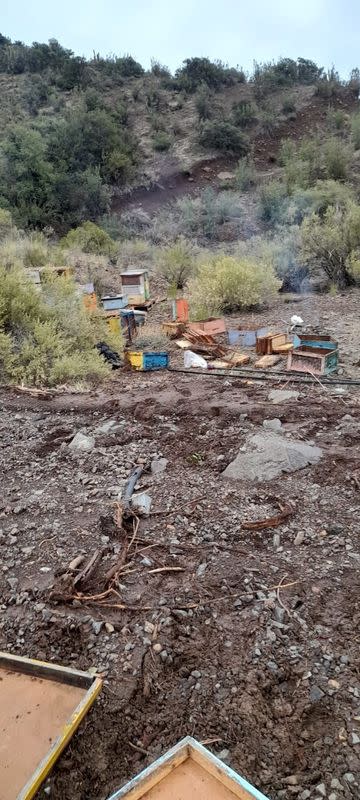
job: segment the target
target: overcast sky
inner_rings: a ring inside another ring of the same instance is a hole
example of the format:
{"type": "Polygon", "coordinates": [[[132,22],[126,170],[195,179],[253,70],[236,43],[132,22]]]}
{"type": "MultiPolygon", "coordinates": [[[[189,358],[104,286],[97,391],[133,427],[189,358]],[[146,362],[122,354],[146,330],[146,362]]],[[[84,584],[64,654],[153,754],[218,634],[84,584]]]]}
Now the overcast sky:
{"type": "Polygon", "coordinates": [[[343,77],[347,77],[350,69],[360,63],[359,40],[360,4],[355,0],[241,0],[163,0],[61,0],[57,3],[45,0],[1,0],[1,32],[13,39],[19,39],[27,43],[55,38],[79,55],[90,56],[94,50],[104,55],[111,53],[121,54],[130,53],[147,68],[152,57],[174,70],[185,58],[197,55],[222,60],[233,66],[239,65],[250,71],[254,60],[261,61],[276,59],[280,56],[313,58],[319,65],[328,67],[334,64],[343,77]]]}

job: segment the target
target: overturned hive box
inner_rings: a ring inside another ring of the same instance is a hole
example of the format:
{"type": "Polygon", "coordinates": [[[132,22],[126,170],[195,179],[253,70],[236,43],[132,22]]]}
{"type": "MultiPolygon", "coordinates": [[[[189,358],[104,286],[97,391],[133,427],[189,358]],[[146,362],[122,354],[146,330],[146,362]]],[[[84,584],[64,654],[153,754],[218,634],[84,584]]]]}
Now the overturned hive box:
{"type": "Polygon", "coordinates": [[[97,696],[103,683],[98,677],[72,669],[7,654],[0,652],[0,702],[1,734],[0,745],[0,800],[30,800],[35,794],[97,696]]]}
{"type": "Polygon", "coordinates": [[[238,798],[242,800],[268,800],[265,796],[216,757],[194,739],[187,736],[168,752],[112,796],[109,800],[234,800],[238,798]]]}
{"type": "Polygon", "coordinates": [[[221,334],[226,332],[225,322],[223,318],[210,318],[208,319],[189,323],[188,328],[189,331],[193,331],[197,333],[202,333],[213,336],[216,335],[221,334]]]}
{"type": "Polygon", "coordinates": [[[332,349],[303,345],[297,347],[288,354],[287,366],[287,370],[304,372],[319,375],[330,374],[336,371],[338,367],[339,353],[335,343],[332,343],[336,349],[332,349]]]}

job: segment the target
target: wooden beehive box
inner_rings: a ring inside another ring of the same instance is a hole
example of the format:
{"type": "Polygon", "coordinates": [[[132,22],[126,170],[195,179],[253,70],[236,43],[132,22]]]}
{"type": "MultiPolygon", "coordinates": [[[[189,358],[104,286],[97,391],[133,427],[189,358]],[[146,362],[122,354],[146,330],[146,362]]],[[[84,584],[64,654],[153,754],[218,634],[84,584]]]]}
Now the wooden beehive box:
{"type": "Polygon", "coordinates": [[[317,375],[331,374],[337,370],[339,354],[337,349],[332,349],[302,345],[293,350],[288,354],[287,369],[291,371],[297,371],[311,373],[317,375]]]}
{"type": "Polygon", "coordinates": [[[204,747],[191,737],[186,737],[172,749],[109,798],[109,800],[237,800],[268,800],[263,794],[221,761],[204,747]]]}
{"type": "Polygon", "coordinates": [[[188,330],[196,332],[214,336],[226,332],[225,322],[223,318],[210,318],[208,319],[189,323],[188,330]]]}
{"type": "Polygon", "coordinates": [[[93,703],[101,688],[103,682],[95,676],[69,668],[12,655],[0,652],[0,709],[1,729],[0,752],[0,800],[31,800],[34,796],[62,751],[68,743],[79,724],[93,703]]]}
{"type": "Polygon", "coordinates": [[[129,270],[121,273],[121,282],[124,293],[127,297],[129,305],[144,305],[150,298],[148,271],[146,270],[129,270]]]}

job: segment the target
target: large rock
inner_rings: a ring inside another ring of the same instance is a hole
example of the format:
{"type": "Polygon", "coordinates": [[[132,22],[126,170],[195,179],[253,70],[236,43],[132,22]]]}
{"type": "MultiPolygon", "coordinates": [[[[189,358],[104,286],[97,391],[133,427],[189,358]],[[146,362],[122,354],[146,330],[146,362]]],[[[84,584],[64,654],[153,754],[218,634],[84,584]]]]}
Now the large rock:
{"type": "Polygon", "coordinates": [[[268,398],[270,400],[275,404],[285,402],[291,399],[298,399],[299,395],[299,391],[291,390],[271,389],[269,393],[268,398]]]}
{"type": "Polygon", "coordinates": [[[293,472],[312,464],[316,464],[322,456],[322,450],[300,441],[291,441],[278,434],[265,431],[252,436],[248,441],[247,452],[241,452],[228,466],[222,474],[224,478],[236,480],[270,480],[285,472],[293,472]]]}
{"type": "Polygon", "coordinates": [[[95,445],[95,440],[93,436],[84,435],[80,432],[78,432],[71,441],[68,448],[74,452],[91,452],[95,445]]]}

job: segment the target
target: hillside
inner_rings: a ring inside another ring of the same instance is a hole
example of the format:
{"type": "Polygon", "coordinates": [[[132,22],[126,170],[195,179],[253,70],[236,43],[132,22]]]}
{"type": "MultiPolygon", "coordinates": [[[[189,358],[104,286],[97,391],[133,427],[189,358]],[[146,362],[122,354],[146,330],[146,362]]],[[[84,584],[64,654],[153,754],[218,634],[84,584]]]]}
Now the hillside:
{"type": "MultiPolygon", "coordinates": [[[[344,112],[344,131],[347,115],[357,110],[359,77],[355,69],[349,83],[342,83],[336,73],[327,74],[312,61],[283,59],[270,64],[256,65],[252,75],[203,59],[188,59],[173,75],[156,61],[148,73],[129,56],[104,59],[99,56],[88,62],[65,50],[53,39],[46,45],[35,44],[30,47],[0,37],[1,136],[0,205],[12,209],[16,223],[26,227],[43,227],[48,224],[60,233],[86,219],[95,219],[112,209],[116,211],[128,205],[128,196],[135,191],[159,186],[166,189],[159,202],[215,182],[217,173],[233,167],[242,156],[250,155],[257,170],[265,171],[276,167],[279,147],[283,138],[298,140],[313,133],[329,134],[329,113],[344,112]]],[[[149,196],[140,192],[133,199],[142,201],[149,196]]]]}

